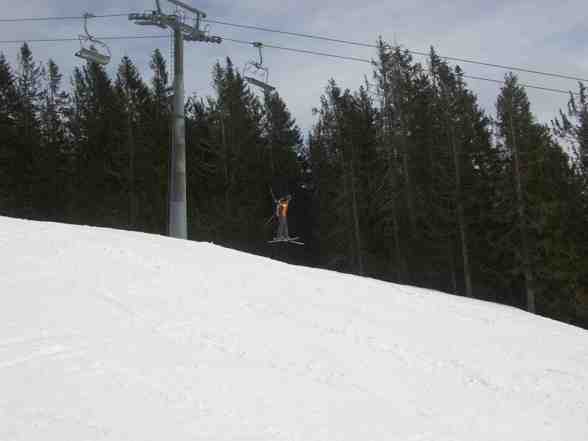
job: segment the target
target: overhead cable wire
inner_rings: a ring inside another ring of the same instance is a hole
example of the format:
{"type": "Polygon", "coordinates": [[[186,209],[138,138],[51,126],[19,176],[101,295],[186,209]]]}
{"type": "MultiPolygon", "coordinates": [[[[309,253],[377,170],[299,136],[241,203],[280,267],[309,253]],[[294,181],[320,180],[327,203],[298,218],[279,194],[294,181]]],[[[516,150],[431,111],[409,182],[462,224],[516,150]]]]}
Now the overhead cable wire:
{"type": "MultiPolygon", "coordinates": [[[[0,40],[0,44],[17,44],[27,42],[27,43],[38,42],[71,42],[75,41],[78,42],[80,38],[74,38],[69,37],[65,38],[36,39],[5,40],[0,40]]],[[[99,40],[115,40],[138,39],[152,39],[169,38],[169,35],[141,35],[137,36],[118,36],[94,37],[99,40]]]]}
{"type": "MultiPolygon", "coordinates": [[[[376,44],[367,43],[300,32],[287,31],[263,26],[249,25],[218,20],[208,19],[201,19],[202,21],[214,24],[244,29],[254,30],[310,39],[326,41],[336,43],[368,48],[379,48],[376,44]]],[[[437,54],[441,58],[448,60],[505,70],[509,70],[562,79],[577,81],[588,82],[588,78],[584,78],[576,76],[564,74],[543,71],[516,66],[507,65],[476,60],[469,58],[456,57],[437,54]]],[[[15,22],[38,21],[63,20],[84,19],[84,16],[65,16],[63,17],[37,17],[0,19],[0,22],[15,22]]],[[[92,18],[107,18],[128,16],[128,13],[93,15],[92,18]]],[[[411,54],[422,56],[429,56],[429,53],[406,49],[411,54]]]]}
{"type": "MultiPolygon", "coordinates": [[[[368,59],[356,57],[340,55],[317,51],[301,49],[279,46],[270,44],[262,43],[264,48],[269,48],[281,50],[301,53],[322,56],[327,57],[367,63],[372,63],[372,61],[368,59]]],[[[253,42],[228,38],[223,37],[223,41],[228,41],[241,44],[252,45],[253,42]]]]}
{"type": "MultiPolygon", "coordinates": [[[[12,18],[0,19],[0,23],[14,23],[18,22],[39,21],[77,20],[83,20],[85,16],[57,16],[53,17],[38,17],[16,18],[12,18]]],[[[92,14],[89,18],[108,18],[128,16],[128,14],[118,13],[114,14],[108,14],[96,15],[92,14]]]]}
{"type": "MultiPolygon", "coordinates": [[[[207,19],[202,19],[206,22],[216,24],[232,27],[280,34],[303,38],[319,40],[362,47],[369,48],[378,48],[378,45],[367,43],[329,37],[321,36],[313,34],[287,31],[260,26],[246,25],[217,20],[207,19]]],[[[578,77],[569,75],[542,71],[520,67],[491,63],[483,61],[479,61],[467,58],[454,57],[437,54],[441,58],[448,60],[507,70],[517,71],[556,78],[578,81],[588,82],[587,78],[578,77]]],[[[412,54],[422,56],[429,56],[429,53],[405,49],[412,54]]]]}
{"type": "MultiPolygon", "coordinates": [[[[580,95],[579,93],[575,92],[568,91],[561,89],[552,88],[541,86],[525,84],[526,83],[518,83],[523,87],[530,88],[547,91],[552,92],[563,93],[568,95],[571,93],[574,95],[580,95]]],[[[469,75],[463,75],[465,78],[484,81],[492,82],[500,84],[504,84],[503,80],[492,79],[484,77],[475,76],[469,75]]]]}
{"type": "MultiPolygon", "coordinates": [[[[366,63],[374,66],[373,60],[358,57],[348,56],[323,52],[262,43],[263,47],[290,52],[306,54],[345,60],[366,63]]],[[[10,40],[0,40],[0,44],[15,44],[26,42],[68,42],[79,41],[79,38],[57,38],[53,39],[32,39],[10,40]]],[[[160,39],[169,38],[169,35],[142,35],[138,36],[121,36],[97,37],[97,39],[109,41],[112,40],[138,39],[160,39]]],[[[577,95],[579,94],[568,90],[551,88],[523,83],[519,83],[522,87],[570,95],[570,94],[577,95]]],[[[505,82],[501,80],[477,76],[467,75],[463,74],[464,78],[503,84],[505,82]]],[[[243,40],[222,37],[223,40],[235,43],[249,45],[253,45],[254,42],[243,40]]]]}
{"type": "MultiPolygon", "coordinates": [[[[309,54],[334,58],[373,64],[373,60],[363,58],[340,55],[316,51],[293,48],[286,47],[263,43],[263,47],[265,47],[280,50],[309,54]]],[[[570,91],[566,90],[533,85],[522,83],[519,84],[523,87],[553,92],[569,95],[570,91]]],[[[493,79],[484,77],[468,75],[464,74],[463,77],[469,79],[492,82],[500,84],[504,84],[504,80],[493,79]]],[[[251,45],[253,42],[228,38],[223,38],[223,40],[243,44],[251,45]]],[[[575,92],[574,95],[578,95],[575,92]]]]}

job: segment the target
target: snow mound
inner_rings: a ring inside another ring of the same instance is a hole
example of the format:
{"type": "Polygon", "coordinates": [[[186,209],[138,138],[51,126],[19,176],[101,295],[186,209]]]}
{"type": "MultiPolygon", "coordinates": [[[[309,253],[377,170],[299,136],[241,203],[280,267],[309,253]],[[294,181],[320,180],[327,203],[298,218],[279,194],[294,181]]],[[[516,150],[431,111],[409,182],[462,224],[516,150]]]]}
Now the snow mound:
{"type": "Polygon", "coordinates": [[[0,440],[67,440],[348,441],[551,441],[588,440],[588,332],[504,306],[332,272],[294,266],[208,244],[114,230],[0,218],[0,440]]]}

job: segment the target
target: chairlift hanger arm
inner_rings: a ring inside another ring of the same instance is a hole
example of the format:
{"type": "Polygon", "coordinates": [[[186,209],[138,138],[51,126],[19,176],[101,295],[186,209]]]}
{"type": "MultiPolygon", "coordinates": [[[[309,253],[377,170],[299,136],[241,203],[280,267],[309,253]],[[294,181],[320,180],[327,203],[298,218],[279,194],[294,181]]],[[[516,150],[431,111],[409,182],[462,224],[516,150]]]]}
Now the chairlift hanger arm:
{"type": "Polygon", "coordinates": [[[83,14],[84,22],[84,29],[87,39],[91,41],[95,41],[94,37],[89,33],[88,28],[88,19],[90,18],[94,18],[95,16],[94,14],[86,12],[86,13],[83,14]]]}
{"type": "Polygon", "coordinates": [[[206,18],[206,14],[204,12],[190,6],[178,0],[168,0],[169,2],[174,4],[195,14],[200,18],[206,18]]]}
{"type": "Polygon", "coordinates": [[[263,58],[262,51],[263,43],[259,42],[252,42],[252,45],[257,48],[258,48],[259,60],[259,67],[260,69],[262,65],[263,67],[263,58]]]}

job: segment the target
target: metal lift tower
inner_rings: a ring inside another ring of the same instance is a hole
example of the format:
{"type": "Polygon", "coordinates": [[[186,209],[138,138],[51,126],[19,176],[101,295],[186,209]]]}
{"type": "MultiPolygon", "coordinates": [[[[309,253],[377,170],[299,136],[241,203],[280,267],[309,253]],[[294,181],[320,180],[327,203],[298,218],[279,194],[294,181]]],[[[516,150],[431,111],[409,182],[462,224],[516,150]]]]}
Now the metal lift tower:
{"type": "Polygon", "coordinates": [[[184,55],[183,46],[184,40],[188,41],[214,43],[221,43],[222,39],[217,36],[210,36],[200,28],[201,19],[206,18],[206,13],[176,0],[167,0],[177,6],[175,14],[166,14],[162,12],[159,0],[155,0],[156,4],[156,10],[145,13],[137,13],[129,14],[129,19],[139,25],[149,25],[172,29],[174,34],[174,64],[173,105],[172,116],[173,142],[171,148],[171,161],[169,187],[169,209],[168,230],[169,236],[184,239],[188,237],[187,224],[186,157],[185,128],[184,101],[184,55]],[[187,24],[187,15],[192,15],[192,25],[187,24]],[[187,10],[190,14],[180,13],[180,9],[187,10]]]}

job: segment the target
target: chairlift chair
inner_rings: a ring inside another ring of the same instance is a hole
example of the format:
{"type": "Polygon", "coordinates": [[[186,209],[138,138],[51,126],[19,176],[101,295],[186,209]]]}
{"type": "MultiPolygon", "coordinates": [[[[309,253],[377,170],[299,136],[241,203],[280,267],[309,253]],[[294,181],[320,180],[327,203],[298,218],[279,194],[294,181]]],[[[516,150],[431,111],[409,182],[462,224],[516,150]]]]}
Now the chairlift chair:
{"type": "Polygon", "coordinates": [[[93,62],[102,65],[107,65],[111,60],[111,52],[109,47],[104,43],[92,36],[89,32],[87,26],[88,18],[94,17],[94,15],[89,13],[84,13],[84,27],[85,35],[79,35],[81,49],[74,55],[89,62],[93,62]],[[95,46],[103,47],[104,51],[99,51],[95,46]]]}
{"type": "Polygon", "coordinates": [[[259,61],[249,61],[245,66],[243,70],[243,76],[245,80],[251,84],[260,88],[265,92],[270,92],[276,89],[268,83],[269,69],[263,65],[262,46],[264,45],[260,42],[253,42],[252,45],[258,49],[259,61]],[[256,78],[257,77],[263,76],[263,80],[256,78]]]}

